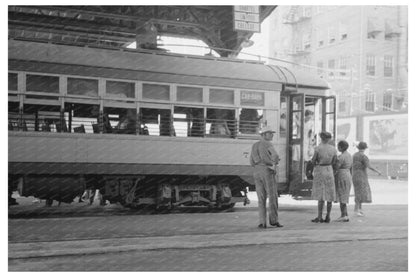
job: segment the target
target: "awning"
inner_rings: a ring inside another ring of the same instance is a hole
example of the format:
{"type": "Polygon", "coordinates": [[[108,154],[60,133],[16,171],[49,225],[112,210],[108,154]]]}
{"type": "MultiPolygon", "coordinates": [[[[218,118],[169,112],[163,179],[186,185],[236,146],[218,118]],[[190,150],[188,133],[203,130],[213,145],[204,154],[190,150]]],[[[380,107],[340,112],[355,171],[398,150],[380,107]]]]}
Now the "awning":
{"type": "Polygon", "coordinates": [[[368,18],[368,22],[367,31],[369,33],[376,33],[381,32],[383,31],[383,27],[379,18],[368,18]]]}
{"type": "Polygon", "coordinates": [[[392,36],[393,35],[399,35],[401,32],[400,28],[397,23],[392,20],[386,20],[385,25],[385,34],[388,35],[392,36]]]}

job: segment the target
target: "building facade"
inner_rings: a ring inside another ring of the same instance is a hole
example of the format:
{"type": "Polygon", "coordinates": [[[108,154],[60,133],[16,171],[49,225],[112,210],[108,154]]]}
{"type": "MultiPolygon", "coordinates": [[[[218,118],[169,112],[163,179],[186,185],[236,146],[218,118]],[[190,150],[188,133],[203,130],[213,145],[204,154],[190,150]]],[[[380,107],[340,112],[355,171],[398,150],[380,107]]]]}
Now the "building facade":
{"type": "Polygon", "coordinates": [[[338,110],[339,118],[364,114],[399,112],[407,112],[408,103],[407,92],[408,84],[407,73],[408,35],[407,6],[280,6],[271,14],[270,23],[270,57],[280,59],[289,60],[315,72],[330,83],[333,91],[338,97],[338,110]]]}

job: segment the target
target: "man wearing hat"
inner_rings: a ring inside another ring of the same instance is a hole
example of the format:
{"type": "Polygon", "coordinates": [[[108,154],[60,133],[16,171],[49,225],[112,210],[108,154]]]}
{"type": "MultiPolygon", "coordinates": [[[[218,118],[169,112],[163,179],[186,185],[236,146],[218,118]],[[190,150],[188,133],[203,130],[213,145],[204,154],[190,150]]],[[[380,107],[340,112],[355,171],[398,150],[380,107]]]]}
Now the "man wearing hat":
{"type": "Polygon", "coordinates": [[[258,198],[259,214],[259,228],[267,228],[266,219],[267,215],[266,204],[267,197],[269,197],[269,224],[274,227],[284,227],[278,221],[278,197],[277,184],[274,177],[276,173],[275,167],[278,163],[279,159],[278,155],[271,142],[275,132],[270,127],[266,126],[260,131],[261,139],[253,145],[250,157],[250,163],[254,168],[254,175],[253,173],[258,198]]]}

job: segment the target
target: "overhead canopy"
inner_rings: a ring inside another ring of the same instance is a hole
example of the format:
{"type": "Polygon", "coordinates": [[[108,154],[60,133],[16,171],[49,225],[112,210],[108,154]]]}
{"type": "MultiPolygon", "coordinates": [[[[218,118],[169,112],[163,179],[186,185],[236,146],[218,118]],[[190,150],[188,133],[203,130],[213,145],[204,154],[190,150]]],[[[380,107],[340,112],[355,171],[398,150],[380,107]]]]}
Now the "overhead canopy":
{"type": "MultiPolygon", "coordinates": [[[[223,57],[234,55],[241,51],[242,46],[254,33],[246,31],[234,31],[233,6],[8,6],[8,18],[9,38],[63,42],[81,45],[91,45],[125,47],[136,41],[137,37],[144,38],[155,34],[199,39],[205,42],[209,47],[214,48],[223,57]]],[[[259,19],[261,23],[274,10],[276,6],[259,6],[259,19]]]]}

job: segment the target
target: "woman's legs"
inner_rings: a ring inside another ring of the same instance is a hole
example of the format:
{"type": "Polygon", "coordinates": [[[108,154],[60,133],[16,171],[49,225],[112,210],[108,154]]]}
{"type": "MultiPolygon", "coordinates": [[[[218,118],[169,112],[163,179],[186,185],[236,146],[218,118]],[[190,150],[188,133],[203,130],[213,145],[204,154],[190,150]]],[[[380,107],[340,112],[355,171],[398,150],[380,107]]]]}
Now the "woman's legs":
{"type": "Polygon", "coordinates": [[[362,203],[360,201],[356,200],[355,201],[355,207],[354,211],[358,214],[356,215],[363,216],[362,209],[362,203]]]}
{"type": "Polygon", "coordinates": [[[345,203],[340,203],[341,215],[341,217],[346,217],[348,216],[347,209],[347,204],[345,203]]]}
{"type": "Polygon", "coordinates": [[[323,221],[322,217],[323,211],[324,201],[318,200],[318,217],[312,220],[312,222],[317,223],[322,223],[323,221]]]}
{"type": "Polygon", "coordinates": [[[330,215],[332,208],[332,202],[327,201],[327,212],[325,220],[326,223],[329,223],[330,221],[330,215]]]}
{"type": "Polygon", "coordinates": [[[323,209],[324,205],[324,201],[319,200],[318,203],[318,218],[321,219],[322,219],[323,209]]]}
{"type": "Polygon", "coordinates": [[[354,212],[359,212],[361,209],[361,202],[359,200],[355,199],[355,203],[354,212]]]}

